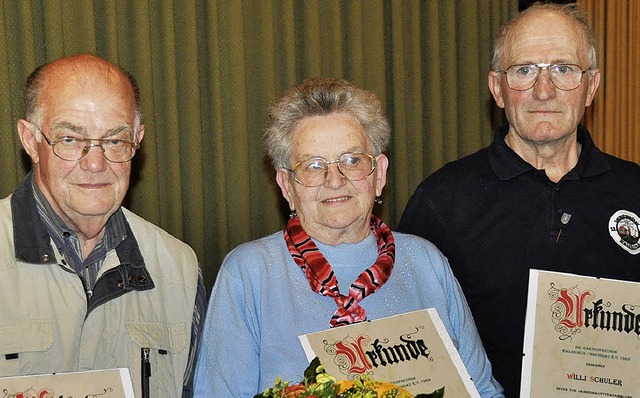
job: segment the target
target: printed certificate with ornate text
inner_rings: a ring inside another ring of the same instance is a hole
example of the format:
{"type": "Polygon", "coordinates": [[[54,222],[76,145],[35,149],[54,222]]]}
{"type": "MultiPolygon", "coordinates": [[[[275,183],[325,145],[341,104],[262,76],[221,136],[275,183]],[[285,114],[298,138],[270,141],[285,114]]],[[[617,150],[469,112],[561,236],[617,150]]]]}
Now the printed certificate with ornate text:
{"type": "Polygon", "coordinates": [[[113,369],[38,375],[7,377],[0,378],[0,392],[4,393],[3,397],[17,398],[40,397],[54,397],[123,398],[135,398],[128,368],[113,369]]]}
{"type": "Polygon", "coordinates": [[[364,374],[378,380],[392,383],[402,387],[414,394],[423,393],[427,394],[444,388],[444,397],[480,397],[460,357],[435,309],[431,308],[380,319],[299,336],[309,362],[317,356],[329,374],[340,380],[351,380],[364,374]]]}
{"type": "Polygon", "coordinates": [[[640,397],[640,378],[638,374],[640,367],[640,283],[595,278],[547,271],[530,270],[529,292],[525,327],[524,350],[521,391],[520,397],[610,397],[623,398],[640,397]]]}

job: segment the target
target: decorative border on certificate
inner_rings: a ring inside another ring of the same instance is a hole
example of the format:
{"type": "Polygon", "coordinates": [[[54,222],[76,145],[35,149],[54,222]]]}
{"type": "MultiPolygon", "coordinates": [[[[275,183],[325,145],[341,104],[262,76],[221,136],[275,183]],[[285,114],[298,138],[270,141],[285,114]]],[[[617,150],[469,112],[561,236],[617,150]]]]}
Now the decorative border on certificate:
{"type": "Polygon", "coordinates": [[[378,380],[392,383],[404,388],[413,394],[430,393],[444,388],[445,397],[480,397],[465,367],[438,314],[434,308],[417,311],[299,336],[301,342],[309,361],[317,356],[329,374],[339,379],[351,380],[366,375],[378,380]]]}
{"type": "Polygon", "coordinates": [[[129,371],[127,368],[88,371],[9,377],[0,377],[0,398],[56,397],[109,398],[135,398],[129,371]]]}
{"type": "Polygon", "coordinates": [[[608,397],[625,398],[640,397],[640,379],[638,375],[640,360],[640,283],[620,281],[538,270],[530,270],[529,291],[525,327],[523,368],[522,372],[521,397],[608,397]]]}

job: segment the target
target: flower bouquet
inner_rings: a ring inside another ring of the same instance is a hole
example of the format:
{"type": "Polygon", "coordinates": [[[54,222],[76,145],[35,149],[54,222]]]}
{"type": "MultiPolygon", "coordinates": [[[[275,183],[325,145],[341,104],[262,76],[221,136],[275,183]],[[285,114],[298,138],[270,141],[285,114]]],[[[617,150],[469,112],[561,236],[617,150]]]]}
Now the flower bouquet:
{"type": "Polygon", "coordinates": [[[274,386],[253,397],[256,398],[440,398],[444,397],[444,387],[429,394],[419,394],[414,396],[403,388],[392,384],[365,377],[354,380],[337,380],[326,372],[320,361],[316,356],[304,372],[304,380],[296,384],[291,384],[278,378],[274,386]]]}

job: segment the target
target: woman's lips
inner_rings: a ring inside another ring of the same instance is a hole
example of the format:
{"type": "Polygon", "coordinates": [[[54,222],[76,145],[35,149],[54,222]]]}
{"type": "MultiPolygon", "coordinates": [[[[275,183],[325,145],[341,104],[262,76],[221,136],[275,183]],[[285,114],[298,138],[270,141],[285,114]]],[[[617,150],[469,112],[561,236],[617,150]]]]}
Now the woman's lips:
{"type": "Polygon", "coordinates": [[[349,200],[352,197],[350,196],[340,196],[342,197],[338,197],[326,199],[321,202],[325,203],[337,203],[349,200]]]}

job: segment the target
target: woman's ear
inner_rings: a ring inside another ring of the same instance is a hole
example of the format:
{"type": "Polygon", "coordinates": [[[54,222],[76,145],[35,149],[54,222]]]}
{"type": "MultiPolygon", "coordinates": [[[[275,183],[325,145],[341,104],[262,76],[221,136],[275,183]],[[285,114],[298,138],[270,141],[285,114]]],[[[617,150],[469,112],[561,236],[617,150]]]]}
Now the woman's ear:
{"type": "Polygon", "coordinates": [[[288,201],[289,205],[291,211],[295,211],[295,207],[293,197],[293,193],[288,170],[280,168],[276,172],[276,181],[281,190],[283,197],[288,201]]]}
{"type": "Polygon", "coordinates": [[[376,196],[381,196],[383,188],[386,184],[386,177],[387,171],[389,164],[389,159],[383,154],[378,156],[376,163],[375,177],[376,179],[376,196]]]}

